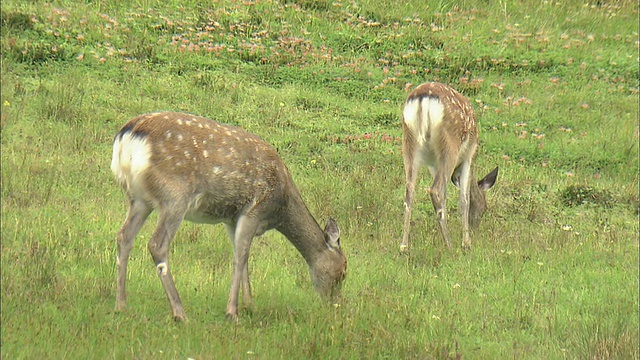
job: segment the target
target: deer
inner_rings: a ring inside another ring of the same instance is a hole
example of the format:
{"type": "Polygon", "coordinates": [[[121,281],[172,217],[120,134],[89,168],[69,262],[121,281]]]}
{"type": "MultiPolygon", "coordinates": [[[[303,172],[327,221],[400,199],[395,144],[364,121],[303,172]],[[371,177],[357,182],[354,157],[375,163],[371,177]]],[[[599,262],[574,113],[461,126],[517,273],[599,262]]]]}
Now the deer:
{"type": "Polygon", "coordinates": [[[347,261],[340,244],[340,230],[335,220],[329,218],[323,230],[310,213],[292,179],[291,173],[274,148],[259,137],[236,127],[195,115],[175,112],[158,112],[140,115],[128,121],[115,135],[111,170],[126,195],[129,207],[125,220],[117,235],[117,262],[116,313],[126,310],[126,277],[128,260],[135,238],[151,212],[157,209],[158,219],[148,247],[171,308],[174,321],[187,321],[186,315],[172,275],[169,260],[170,244],[183,221],[212,224],[223,223],[233,247],[233,270],[226,312],[227,319],[238,321],[238,297],[241,289],[244,306],[252,303],[248,266],[249,253],[253,239],[274,228],[289,240],[306,261],[314,287],[325,300],[334,301],[339,297],[343,281],[346,277],[347,261]]]}
{"type": "Polygon", "coordinates": [[[477,121],[474,110],[468,99],[448,85],[435,82],[427,82],[418,86],[408,95],[403,108],[402,133],[402,151],[406,181],[404,205],[404,225],[400,252],[408,252],[412,210],[419,171],[423,166],[427,167],[433,179],[433,184],[428,191],[434,209],[440,232],[448,249],[452,249],[452,244],[447,223],[446,198],[446,186],[449,180],[459,189],[459,204],[462,222],[462,248],[468,251],[471,247],[470,228],[477,229],[487,206],[485,192],[495,185],[498,173],[498,166],[477,183],[471,166],[479,146],[477,121]]]}

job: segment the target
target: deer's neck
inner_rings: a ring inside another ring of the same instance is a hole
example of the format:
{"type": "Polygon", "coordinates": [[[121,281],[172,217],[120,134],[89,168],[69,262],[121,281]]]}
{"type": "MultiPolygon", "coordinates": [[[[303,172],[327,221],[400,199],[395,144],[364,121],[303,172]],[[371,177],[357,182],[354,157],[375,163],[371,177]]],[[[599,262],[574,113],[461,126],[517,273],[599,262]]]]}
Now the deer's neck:
{"type": "Polygon", "coordinates": [[[324,239],[324,232],[314,218],[304,203],[298,191],[294,188],[284,209],[283,220],[276,229],[280,232],[294,245],[304,258],[309,266],[313,265],[318,256],[326,250],[326,243],[324,239]]]}

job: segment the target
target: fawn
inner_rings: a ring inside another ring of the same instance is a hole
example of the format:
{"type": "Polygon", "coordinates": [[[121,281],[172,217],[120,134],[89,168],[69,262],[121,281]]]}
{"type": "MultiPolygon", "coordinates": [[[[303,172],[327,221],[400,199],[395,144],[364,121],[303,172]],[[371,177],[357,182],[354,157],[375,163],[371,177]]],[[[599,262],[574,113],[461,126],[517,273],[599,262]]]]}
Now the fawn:
{"type": "Polygon", "coordinates": [[[412,209],[417,176],[421,167],[426,165],[434,180],[429,192],[441,233],[448,248],[452,247],[447,221],[446,208],[446,185],[450,179],[459,188],[463,235],[462,247],[466,249],[471,247],[470,228],[477,228],[486,207],[485,191],[491,188],[496,182],[498,171],[497,167],[482,179],[476,182],[471,166],[478,147],[478,131],[476,117],[472,106],[466,98],[448,85],[434,82],[421,84],[410,93],[404,105],[402,126],[403,132],[402,146],[406,181],[404,224],[401,251],[408,251],[412,209]]]}

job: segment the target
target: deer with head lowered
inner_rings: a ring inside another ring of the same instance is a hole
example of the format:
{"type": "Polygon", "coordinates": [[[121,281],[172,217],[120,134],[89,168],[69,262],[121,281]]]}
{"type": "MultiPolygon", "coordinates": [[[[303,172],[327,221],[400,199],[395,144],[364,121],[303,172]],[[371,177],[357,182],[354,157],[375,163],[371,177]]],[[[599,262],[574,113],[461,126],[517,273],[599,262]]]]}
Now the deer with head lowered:
{"type": "Polygon", "coordinates": [[[482,179],[476,182],[471,166],[478,147],[478,131],[476,117],[472,106],[466,98],[448,85],[434,82],[421,84],[411,92],[404,104],[402,125],[403,133],[402,147],[406,180],[405,207],[403,235],[400,251],[408,250],[412,210],[417,179],[420,168],[426,165],[433,178],[433,184],[429,191],[441,234],[448,248],[452,247],[447,221],[446,200],[446,185],[450,179],[459,189],[463,237],[462,246],[466,249],[471,248],[470,228],[477,228],[486,207],[485,191],[494,186],[498,172],[497,167],[482,179]]]}
{"type": "Polygon", "coordinates": [[[339,237],[340,231],[336,222],[330,218],[323,231],[305,205],[289,171],[274,148],[258,137],[233,126],[226,125],[198,116],[172,112],[162,112],[140,115],[127,122],[115,136],[111,168],[117,180],[124,190],[129,204],[128,214],[117,236],[117,277],[116,312],[126,308],[125,285],[128,259],[135,237],[152,211],[158,210],[158,222],[148,246],[176,321],[186,320],[186,315],[173,279],[169,262],[170,243],[184,219],[200,223],[223,223],[233,246],[233,272],[226,313],[228,319],[237,320],[239,293],[242,289],[243,303],[247,306],[252,300],[248,268],[249,251],[253,238],[270,229],[277,229],[296,247],[308,265],[314,287],[326,299],[334,301],[339,294],[346,272],[346,259],[341,249],[339,237]]]}

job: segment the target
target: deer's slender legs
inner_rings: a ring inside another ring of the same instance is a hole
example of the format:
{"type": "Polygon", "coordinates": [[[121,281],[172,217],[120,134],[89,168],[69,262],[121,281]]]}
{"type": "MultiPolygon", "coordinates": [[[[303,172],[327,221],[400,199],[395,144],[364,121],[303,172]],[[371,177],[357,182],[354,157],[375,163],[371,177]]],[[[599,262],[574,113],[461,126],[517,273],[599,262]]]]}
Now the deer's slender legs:
{"type": "Polygon", "coordinates": [[[235,227],[235,235],[233,239],[234,250],[233,267],[233,272],[229,297],[226,314],[228,319],[237,321],[238,298],[240,287],[242,282],[244,294],[250,298],[248,271],[248,262],[250,246],[257,229],[257,225],[254,219],[243,214],[238,220],[235,227]]]}
{"type": "Polygon", "coordinates": [[[172,309],[174,318],[177,321],[186,320],[186,315],[184,310],[170,270],[168,258],[169,258],[170,242],[174,237],[184,217],[184,211],[177,211],[173,207],[169,209],[159,208],[159,217],[157,226],[148,244],[148,248],[152,256],[157,269],[157,272],[164,288],[172,309]]]}
{"type": "Polygon", "coordinates": [[[459,166],[460,176],[459,181],[460,203],[460,208],[463,232],[463,238],[462,247],[465,249],[470,249],[471,245],[469,225],[470,199],[470,172],[471,160],[466,160],[459,166]]]}
{"type": "Polygon", "coordinates": [[[411,223],[411,218],[413,203],[415,195],[415,189],[417,177],[420,169],[420,162],[418,158],[419,154],[416,154],[415,143],[412,137],[408,136],[408,131],[403,131],[403,138],[404,168],[405,170],[406,184],[404,204],[404,218],[403,235],[400,250],[402,252],[408,251],[409,245],[409,238],[411,223]]]}
{"type": "Polygon", "coordinates": [[[440,155],[439,166],[436,170],[429,168],[434,178],[433,184],[429,192],[439,226],[440,231],[444,239],[446,246],[450,249],[452,248],[452,244],[447,223],[446,196],[446,187],[451,175],[454,171],[451,167],[452,162],[447,160],[447,158],[450,154],[445,153],[440,155]]]}
{"type": "MultiPolygon", "coordinates": [[[[242,270],[241,283],[241,289],[243,297],[243,306],[247,307],[251,305],[252,301],[252,296],[249,278],[248,262],[247,260],[245,268],[242,270]]],[[[236,234],[235,236],[236,229],[233,225],[225,224],[225,228],[230,239],[235,252],[235,240],[236,234]]]]}
{"type": "Polygon", "coordinates": [[[122,226],[117,235],[117,279],[116,302],[115,311],[123,311],[126,307],[126,278],[128,259],[136,236],[152,210],[144,201],[133,199],[129,199],[130,205],[127,216],[122,226]]]}

